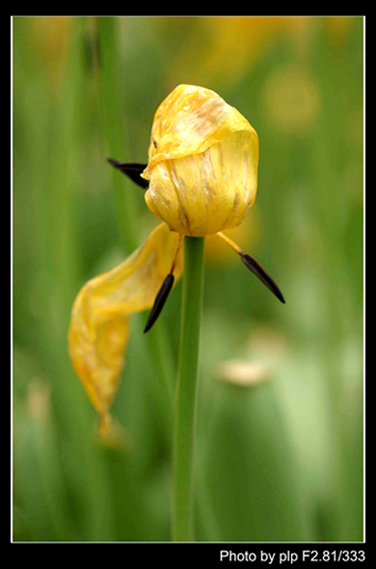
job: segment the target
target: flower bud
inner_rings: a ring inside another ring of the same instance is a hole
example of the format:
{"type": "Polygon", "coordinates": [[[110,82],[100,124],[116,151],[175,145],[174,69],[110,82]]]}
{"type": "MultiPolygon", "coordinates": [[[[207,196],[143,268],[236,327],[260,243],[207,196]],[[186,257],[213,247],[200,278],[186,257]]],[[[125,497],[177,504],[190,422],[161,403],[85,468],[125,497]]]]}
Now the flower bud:
{"type": "Polygon", "coordinates": [[[217,94],[211,90],[195,86],[181,85],[172,91],[157,109],[153,122],[148,164],[142,176],[150,182],[145,197],[147,205],[153,214],[163,221],[174,231],[189,236],[200,237],[240,225],[249,208],[253,205],[256,196],[259,147],[257,133],[249,123],[235,108],[230,106],[217,94]]]}

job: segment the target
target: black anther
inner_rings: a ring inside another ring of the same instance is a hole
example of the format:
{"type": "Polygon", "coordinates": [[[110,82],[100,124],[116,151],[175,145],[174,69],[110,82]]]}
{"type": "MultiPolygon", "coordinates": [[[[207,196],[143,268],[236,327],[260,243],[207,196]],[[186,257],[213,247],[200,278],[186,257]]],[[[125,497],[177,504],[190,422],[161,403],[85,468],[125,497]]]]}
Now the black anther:
{"type": "Polygon", "coordinates": [[[149,182],[140,176],[143,171],[144,171],[147,166],[146,164],[132,163],[123,163],[111,158],[107,158],[108,162],[116,168],[123,172],[125,174],[134,182],[140,186],[145,189],[149,187],[149,182]]]}
{"type": "Polygon", "coordinates": [[[174,277],[172,273],[169,273],[161,286],[157,295],[152,309],[149,315],[144,331],[144,333],[148,332],[153,325],[157,319],[165,303],[174,283],[174,277]]]}
{"type": "Polygon", "coordinates": [[[275,282],[266,272],[259,264],[254,258],[247,254],[242,254],[241,257],[244,264],[265,284],[282,303],[286,303],[285,302],[284,298],[279,288],[275,282]]]}

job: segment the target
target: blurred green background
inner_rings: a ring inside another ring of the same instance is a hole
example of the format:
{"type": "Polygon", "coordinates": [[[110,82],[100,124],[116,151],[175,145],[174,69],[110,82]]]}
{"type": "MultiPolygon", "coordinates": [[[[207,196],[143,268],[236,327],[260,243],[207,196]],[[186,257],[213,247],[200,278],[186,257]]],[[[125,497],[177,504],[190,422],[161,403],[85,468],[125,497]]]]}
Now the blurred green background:
{"type": "Polygon", "coordinates": [[[215,90],[248,119],[260,137],[259,187],[256,202],[242,226],[228,233],[247,252],[256,257],[282,288],[287,305],[280,304],[217,237],[207,238],[204,309],[198,398],[195,479],[196,538],[208,541],[354,541],[363,540],[363,17],[14,17],[13,22],[13,540],[138,541],[170,540],[171,427],[172,405],[166,385],[172,388],[176,372],[181,283],[177,285],[156,326],[146,337],[141,333],[148,314],[133,315],[125,368],[113,411],[114,427],[107,439],[98,438],[98,418],[70,365],[67,350],[67,332],[73,300],[85,281],[116,264],[138,246],[157,222],[144,203],[143,191],[106,163],[106,157],[145,163],[154,111],[171,90],[180,83],[196,84],[215,90]]]}

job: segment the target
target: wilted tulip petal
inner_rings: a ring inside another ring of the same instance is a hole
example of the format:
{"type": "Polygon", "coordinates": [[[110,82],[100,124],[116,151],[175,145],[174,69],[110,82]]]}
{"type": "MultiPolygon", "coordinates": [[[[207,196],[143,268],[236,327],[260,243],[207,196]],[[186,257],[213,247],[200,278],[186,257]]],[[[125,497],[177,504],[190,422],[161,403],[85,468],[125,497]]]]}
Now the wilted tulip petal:
{"type": "MultiPolygon", "coordinates": [[[[170,231],[165,224],[160,224],[150,234],[144,244],[122,263],[113,269],[92,279],[83,286],[74,304],[69,333],[69,349],[72,363],[101,419],[101,429],[105,431],[109,418],[109,412],[119,381],[119,377],[123,364],[125,347],[129,337],[129,315],[150,308],[166,276],[170,272],[179,239],[178,234],[170,231]]],[[[175,280],[181,277],[183,260],[179,259],[175,269],[175,280]]]]}

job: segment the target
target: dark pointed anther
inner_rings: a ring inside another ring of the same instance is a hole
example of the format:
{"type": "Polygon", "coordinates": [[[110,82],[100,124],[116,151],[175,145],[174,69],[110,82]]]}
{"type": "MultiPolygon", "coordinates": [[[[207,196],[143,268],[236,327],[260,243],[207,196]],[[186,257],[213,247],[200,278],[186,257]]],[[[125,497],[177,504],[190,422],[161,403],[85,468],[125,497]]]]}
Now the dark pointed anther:
{"type": "Polygon", "coordinates": [[[284,298],[279,288],[275,282],[266,272],[259,264],[254,258],[247,254],[243,254],[241,257],[244,264],[265,284],[282,303],[286,303],[285,302],[284,298]]]}
{"type": "Polygon", "coordinates": [[[149,187],[149,182],[140,176],[145,169],[147,165],[146,164],[132,163],[123,163],[111,158],[107,158],[108,162],[116,168],[123,172],[125,174],[134,182],[140,186],[145,189],[149,187]]]}
{"type": "Polygon", "coordinates": [[[157,295],[152,309],[149,315],[144,331],[144,333],[148,332],[151,328],[157,319],[165,303],[174,283],[174,277],[172,273],[169,273],[163,283],[157,295]]]}

